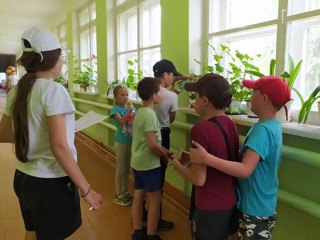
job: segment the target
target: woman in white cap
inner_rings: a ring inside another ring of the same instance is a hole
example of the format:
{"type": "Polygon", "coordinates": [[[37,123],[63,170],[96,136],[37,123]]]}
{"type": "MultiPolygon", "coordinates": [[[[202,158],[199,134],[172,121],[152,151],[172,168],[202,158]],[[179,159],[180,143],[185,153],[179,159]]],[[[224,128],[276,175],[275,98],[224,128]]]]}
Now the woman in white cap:
{"type": "Polygon", "coordinates": [[[58,240],[68,238],[81,224],[80,202],[78,190],[85,201],[94,209],[99,209],[102,203],[102,197],[92,189],[77,164],[77,155],[74,143],[74,135],[75,123],[74,119],[75,109],[65,88],[61,85],[52,81],[60,74],[63,64],[62,48],[56,35],[49,31],[33,28],[26,31],[22,37],[22,47],[23,53],[18,62],[25,68],[26,73],[20,80],[17,86],[10,91],[7,98],[7,103],[3,117],[0,124],[0,142],[15,142],[15,153],[18,160],[14,180],[14,189],[18,198],[26,231],[25,240],[58,240]]]}

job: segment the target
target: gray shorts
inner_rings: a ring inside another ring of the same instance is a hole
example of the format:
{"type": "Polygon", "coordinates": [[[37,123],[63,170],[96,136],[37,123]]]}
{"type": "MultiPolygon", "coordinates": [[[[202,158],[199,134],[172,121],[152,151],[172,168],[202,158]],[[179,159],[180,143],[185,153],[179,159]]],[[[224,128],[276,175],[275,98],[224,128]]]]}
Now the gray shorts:
{"type": "Polygon", "coordinates": [[[248,215],[244,213],[241,212],[240,215],[239,224],[238,239],[241,240],[270,240],[272,237],[272,232],[275,226],[276,220],[276,216],[275,212],[272,216],[268,217],[259,217],[248,215]]]}

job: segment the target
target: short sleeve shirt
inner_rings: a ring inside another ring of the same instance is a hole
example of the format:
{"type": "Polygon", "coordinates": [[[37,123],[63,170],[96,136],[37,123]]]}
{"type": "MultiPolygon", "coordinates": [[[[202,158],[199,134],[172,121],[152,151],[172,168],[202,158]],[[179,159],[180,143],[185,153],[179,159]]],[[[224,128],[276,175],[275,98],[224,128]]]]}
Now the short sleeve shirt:
{"type": "MultiPolygon", "coordinates": [[[[207,166],[206,180],[203,186],[195,186],[195,204],[197,208],[207,211],[218,211],[233,208],[236,204],[236,194],[234,181],[232,176],[226,174],[214,168],[207,166]]],[[[197,142],[211,154],[224,159],[228,159],[228,149],[225,143],[224,136],[222,132],[217,125],[210,121],[201,121],[194,125],[191,130],[191,139],[197,142]]],[[[238,132],[234,122],[227,116],[219,116],[214,118],[221,123],[228,136],[228,143],[233,154],[233,155],[237,155],[239,146],[238,132]]]]}
{"type": "MultiPolygon", "coordinates": [[[[37,79],[31,91],[28,106],[28,117],[29,139],[29,152],[27,156],[29,160],[27,163],[17,162],[17,169],[29,175],[44,178],[53,178],[65,176],[67,175],[57,161],[50,149],[49,136],[47,117],[62,114],[66,114],[66,127],[67,141],[73,155],[74,159],[77,159],[77,153],[74,145],[75,127],[75,121],[74,119],[75,109],[67,91],[62,85],[49,80],[41,79],[37,79]]],[[[5,110],[5,114],[10,117],[12,116],[13,105],[15,100],[17,87],[15,87],[8,93],[7,102],[5,110]]]]}
{"type": "MultiPolygon", "coordinates": [[[[131,122],[127,122],[125,125],[125,126],[120,125],[114,118],[116,114],[118,114],[122,117],[126,114],[128,110],[127,108],[123,108],[118,105],[114,105],[111,110],[111,117],[117,129],[116,132],[114,136],[114,140],[120,143],[128,144],[132,142],[132,125],[133,117],[130,117],[129,120],[131,122]]],[[[135,110],[133,110],[133,114],[130,115],[133,116],[134,116],[135,112],[135,110]]]]}
{"type": "Polygon", "coordinates": [[[160,123],[161,127],[169,127],[170,125],[170,113],[172,112],[176,112],[178,109],[178,98],[177,94],[165,88],[161,87],[160,91],[161,97],[159,103],[155,104],[154,109],[156,113],[160,123]]]}
{"type": "Polygon", "coordinates": [[[160,157],[154,154],[149,150],[146,135],[147,132],[155,132],[158,143],[161,145],[161,138],[160,125],[156,115],[153,109],[147,107],[143,107],[138,110],[135,118],[133,122],[133,130],[132,151],[131,166],[133,169],[141,171],[154,169],[160,167],[160,157]]]}
{"type": "Polygon", "coordinates": [[[271,119],[256,123],[255,123],[249,131],[242,149],[241,150],[241,155],[245,154],[245,149],[250,148],[260,156],[260,160],[252,174],[248,179],[238,179],[238,186],[240,197],[238,204],[241,211],[250,215],[262,217],[270,216],[274,214],[276,207],[278,187],[278,180],[277,173],[280,165],[282,146],[282,134],[281,123],[276,119],[271,119]]]}

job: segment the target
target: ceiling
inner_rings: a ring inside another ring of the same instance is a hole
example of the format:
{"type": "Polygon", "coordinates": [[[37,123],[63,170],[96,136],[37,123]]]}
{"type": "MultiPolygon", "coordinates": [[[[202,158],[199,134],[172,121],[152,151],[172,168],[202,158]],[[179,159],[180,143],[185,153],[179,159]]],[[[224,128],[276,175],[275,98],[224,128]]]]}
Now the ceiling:
{"type": "Polygon", "coordinates": [[[34,26],[39,27],[44,27],[48,21],[48,19],[52,19],[56,12],[57,14],[62,7],[64,0],[0,0],[1,5],[0,12],[0,54],[16,55],[21,48],[21,44],[20,39],[24,31],[29,28],[34,26]]]}

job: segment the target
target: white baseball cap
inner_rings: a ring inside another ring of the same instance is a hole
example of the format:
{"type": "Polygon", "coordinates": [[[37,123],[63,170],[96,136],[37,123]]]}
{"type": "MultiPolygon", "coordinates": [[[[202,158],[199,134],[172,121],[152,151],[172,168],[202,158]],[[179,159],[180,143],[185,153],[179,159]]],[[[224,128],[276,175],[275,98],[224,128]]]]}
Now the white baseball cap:
{"type": "Polygon", "coordinates": [[[41,55],[41,63],[43,60],[43,56],[41,52],[54,50],[59,49],[66,50],[68,49],[63,48],[60,43],[58,37],[53,32],[46,30],[44,30],[33,27],[34,28],[29,29],[25,31],[22,37],[22,50],[25,52],[35,52],[41,55]],[[28,46],[28,47],[24,45],[24,40],[26,40],[30,43],[31,47],[28,46]]]}

